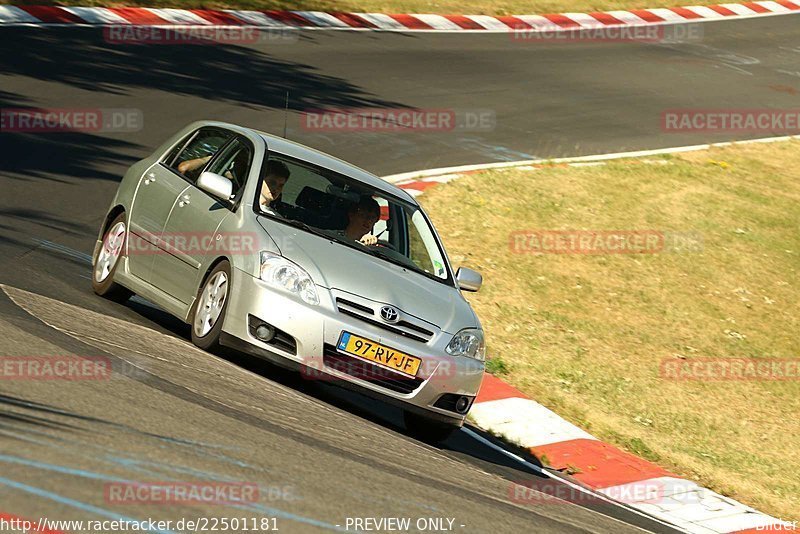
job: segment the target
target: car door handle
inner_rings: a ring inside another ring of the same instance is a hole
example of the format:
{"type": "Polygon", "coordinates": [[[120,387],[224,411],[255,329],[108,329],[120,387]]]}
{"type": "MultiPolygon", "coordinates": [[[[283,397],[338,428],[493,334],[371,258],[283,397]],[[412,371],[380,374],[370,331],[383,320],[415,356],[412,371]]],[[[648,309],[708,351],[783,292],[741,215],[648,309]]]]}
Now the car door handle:
{"type": "Polygon", "coordinates": [[[150,184],[150,183],[155,181],[156,177],[155,173],[151,172],[149,173],[148,173],[144,181],[145,186],[150,184]]]}
{"type": "Polygon", "coordinates": [[[180,197],[179,204],[178,202],[179,207],[183,207],[190,204],[190,195],[187,194],[180,197]]]}

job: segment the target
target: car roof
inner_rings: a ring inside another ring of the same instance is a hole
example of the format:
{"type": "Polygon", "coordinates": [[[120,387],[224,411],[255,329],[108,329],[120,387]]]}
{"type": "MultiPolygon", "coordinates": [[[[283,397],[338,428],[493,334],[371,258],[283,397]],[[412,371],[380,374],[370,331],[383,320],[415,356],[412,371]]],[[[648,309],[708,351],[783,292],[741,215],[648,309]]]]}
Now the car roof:
{"type": "Polygon", "coordinates": [[[385,192],[410,202],[415,205],[419,205],[414,198],[406,191],[390,183],[367,171],[340,159],[307,146],[251,128],[214,120],[199,120],[187,126],[186,132],[204,127],[214,127],[227,129],[241,133],[248,132],[263,138],[269,150],[286,156],[295,158],[355,179],[378,190],[385,192]]]}
{"type": "Polygon", "coordinates": [[[330,155],[301,144],[257,130],[252,130],[265,140],[269,151],[292,157],[355,179],[374,188],[412,202],[413,204],[417,204],[413,197],[404,190],[391,184],[371,173],[345,161],[330,155]]]}

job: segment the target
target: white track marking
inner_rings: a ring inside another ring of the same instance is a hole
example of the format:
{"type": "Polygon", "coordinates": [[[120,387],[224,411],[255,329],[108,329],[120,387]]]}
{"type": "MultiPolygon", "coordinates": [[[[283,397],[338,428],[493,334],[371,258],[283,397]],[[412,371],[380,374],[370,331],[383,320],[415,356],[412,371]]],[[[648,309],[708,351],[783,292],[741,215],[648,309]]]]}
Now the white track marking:
{"type": "Polygon", "coordinates": [[[694,6],[690,7],[686,7],[687,10],[692,12],[704,18],[709,19],[713,19],[726,18],[725,16],[705,6],[694,6]]]}
{"type": "Polygon", "coordinates": [[[339,28],[350,28],[352,27],[339,19],[325,12],[313,11],[295,11],[293,12],[309,20],[317,26],[339,28]]]}
{"type": "Polygon", "coordinates": [[[525,398],[512,397],[483,402],[475,403],[470,411],[470,419],[474,421],[477,426],[494,434],[502,435],[507,440],[522,447],[529,448],[578,439],[597,440],[592,435],[567,421],[548,409],[533,400],[525,398]]]}
{"type": "Polygon", "coordinates": [[[755,3],[769,10],[774,13],[788,13],[793,11],[788,8],[770,0],[765,0],[763,1],[756,1],[755,3]]]}
{"type": "Polygon", "coordinates": [[[198,15],[187,10],[170,8],[144,8],[152,13],[160,17],[173,24],[188,25],[212,25],[212,23],[198,15]]]}
{"type": "Polygon", "coordinates": [[[407,180],[420,179],[424,177],[437,176],[443,174],[448,174],[532,165],[547,163],[567,163],[601,161],[678,153],[705,150],[715,147],[725,147],[758,143],[768,143],[786,141],[794,139],[800,139],[800,135],[793,135],[767,138],[677,147],[586,156],[561,158],[527,160],[512,162],[504,162],[447,167],[401,173],[383,177],[383,179],[393,184],[407,180]]]}
{"type": "Polygon", "coordinates": [[[413,16],[428,25],[437,30],[455,30],[460,31],[461,27],[451,21],[440,15],[432,14],[414,14],[413,16]]]}
{"type": "MultiPolygon", "coordinates": [[[[493,34],[524,30],[509,27],[494,17],[487,16],[465,15],[486,29],[465,29],[438,15],[426,15],[408,14],[414,17],[436,17],[432,28],[409,28],[387,15],[379,13],[353,13],[374,24],[376,28],[354,27],[323,12],[295,12],[308,19],[308,26],[297,26],[285,24],[262,13],[251,11],[223,10],[255,25],[270,27],[287,27],[309,31],[380,31],[410,33],[424,32],[431,33],[472,33],[493,34]]],[[[738,15],[726,17],[704,7],[691,7],[690,9],[704,12],[709,16],[690,20],[668,9],[656,8],[647,10],[666,20],[659,22],[647,22],[630,11],[611,11],[605,12],[620,20],[623,25],[640,25],[689,24],[788,15],[799,15],[800,11],[791,9],[770,0],[758,2],[769,11],[758,13],[741,5],[723,4],[738,15]]],[[[78,26],[106,26],[120,23],[99,21],[95,22],[88,19],[102,19],[107,16],[101,14],[87,15],[82,22],[65,22],[45,23],[21,10],[12,6],[0,6],[0,26],[51,27],[78,26]]],[[[194,26],[215,24],[188,10],[172,9],[144,8],[166,19],[165,26],[176,24],[194,26]]],[[[527,31],[569,32],[575,28],[564,28],[539,15],[514,15],[534,27],[527,31]]],[[[583,26],[596,27],[591,15],[579,13],[561,14],[576,20],[583,26]]],[[[107,8],[80,8],[88,10],[101,10],[107,8]]],[[[618,25],[605,25],[598,23],[597,27],[618,25]]]]}
{"type": "Polygon", "coordinates": [[[239,10],[226,10],[226,12],[242,20],[247,23],[255,26],[266,27],[287,28],[292,27],[257,11],[239,10]]]}
{"type": "Polygon", "coordinates": [[[571,20],[577,23],[584,28],[588,28],[607,27],[608,25],[602,23],[598,20],[590,15],[585,13],[571,13],[562,13],[571,20]]]}
{"type": "Polygon", "coordinates": [[[0,24],[13,23],[38,23],[39,20],[25,11],[15,6],[4,6],[0,5],[0,24]]]}
{"type": "MultiPolygon", "coordinates": [[[[674,529],[674,526],[632,508],[626,507],[602,494],[588,489],[526,460],[518,455],[511,452],[495,444],[467,427],[463,427],[462,431],[481,443],[522,464],[539,474],[558,481],[573,489],[596,498],[614,506],[624,508],[632,513],[668,527],[674,529]]],[[[616,518],[603,514],[604,516],[614,520],[645,532],[650,532],[638,526],[626,523],[616,518]]]]}
{"type": "Polygon", "coordinates": [[[397,21],[389,16],[389,15],[377,13],[355,13],[355,14],[377,26],[378,28],[388,30],[401,30],[408,31],[408,29],[397,21]]]}
{"type": "Polygon", "coordinates": [[[509,27],[504,23],[495,17],[484,15],[465,15],[465,17],[480,25],[488,30],[495,30],[504,32],[509,31],[509,27]]]}
{"type": "Polygon", "coordinates": [[[128,20],[114,12],[106,8],[76,7],[64,6],[60,8],[65,10],[90,23],[95,24],[132,24],[128,20]]]}
{"type": "Polygon", "coordinates": [[[598,490],[612,498],[616,497],[632,507],[676,525],[692,533],[709,533],[732,532],[771,525],[789,525],[774,518],[759,512],[750,507],[700,486],[692,481],[671,477],[658,477],[605,488],[598,490]]]}
{"type": "Polygon", "coordinates": [[[728,3],[726,4],[720,4],[720,6],[728,9],[741,16],[747,16],[757,13],[748,7],[741,4],[728,3]]]}
{"type": "MultiPolygon", "coordinates": [[[[639,25],[651,24],[646,21],[637,15],[628,11],[617,10],[615,11],[609,11],[606,13],[612,16],[626,24],[639,25]]],[[[681,21],[685,21],[686,19],[679,17],[677,18],[681,21]]]]}
{"type": "Polygon", "coordinates": [[[537,15],[518,15],[517,18],[539,30],[553,31],[557,31],[562,28],[543,16],[537,15]]]}

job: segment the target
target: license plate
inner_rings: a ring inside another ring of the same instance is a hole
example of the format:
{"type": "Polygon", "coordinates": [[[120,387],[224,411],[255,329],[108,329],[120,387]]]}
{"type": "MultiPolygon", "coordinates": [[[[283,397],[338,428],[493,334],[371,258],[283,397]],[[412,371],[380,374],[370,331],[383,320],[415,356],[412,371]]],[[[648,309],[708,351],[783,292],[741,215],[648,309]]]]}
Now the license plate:
{"type": "Polygon", "coordinates": [[[343,332],[337,346],[339,350],[371,361],[408,376],[412,377],[416,375],[421,363],[421,359],[392,349],[375,342],[352,334],[347,332],[343,332]]]}

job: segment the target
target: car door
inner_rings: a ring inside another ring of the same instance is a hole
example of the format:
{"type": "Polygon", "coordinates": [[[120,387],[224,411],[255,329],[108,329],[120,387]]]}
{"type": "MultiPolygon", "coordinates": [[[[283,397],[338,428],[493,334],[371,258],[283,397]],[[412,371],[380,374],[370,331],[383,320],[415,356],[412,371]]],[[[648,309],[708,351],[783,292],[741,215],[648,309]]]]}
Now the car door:
{"type": "MultiPolygon", "coordinates": [[[[187,305],[197,292],[201,277],[200,268],[207,263],[210,254],[214,256],[239,253],[243,251],[226,250],[227,243],[240,243],[236,240],[216,232],[225,218],[231,215],[233,203],[218,199],[191,184],[180,196],[167,221],[162,236],[168,254],[162,254],[156,257],[153,268],[152,279],[155,285],[187,305]]],[[[252,165],[254,150],[250,141],[237,136],[213,158],[205,170],[221,175],[233,181],[234,199],[240,194],[252,165]]]]}
{"type": "Polygon", "coordinates": [[[158,251],[158,240],[172,208],[179,195],[189,185],[181,176],[177,175],[162,164],[158,163],[148,169],[140,179],[133,200],[129,219],[128,256],[128,266],[133,275],[148,282],[155,256],[158,251]]]}
{"type": "Polygon", "coordinates": [[[131,209],[128,249],[129,264],[132,274],[148,282],[152,282],[151,275],[156,257],[164,254],[164,246],[160,239],[169,216],[181,195],[188,189],[207,163],[232,136],[230,132],[214,128],[201,128],[190,134],[168,152],[159,162],[148,169],[140,179],[131,209]]]}

